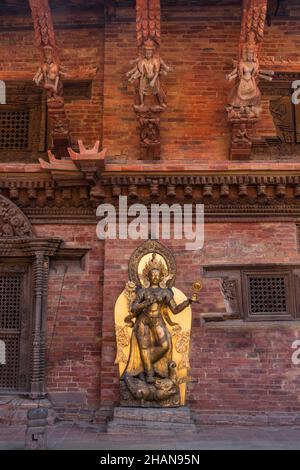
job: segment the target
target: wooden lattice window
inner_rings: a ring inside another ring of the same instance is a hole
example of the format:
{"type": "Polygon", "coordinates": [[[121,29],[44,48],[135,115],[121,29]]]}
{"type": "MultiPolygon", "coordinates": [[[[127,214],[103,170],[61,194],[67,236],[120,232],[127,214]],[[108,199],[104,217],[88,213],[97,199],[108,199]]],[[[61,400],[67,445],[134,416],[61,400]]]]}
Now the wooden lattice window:
{"type": "Polygon", "coordinates": [[[12,265],[7,266],[3,265],[0,271],[0,338],[2,349],[2,357],[5,359],[0,362],[0,389],[5,391],[24,390],[28,385],[29,377],[27,372],[29,365],[29,339],[28,330],[29,326],[28,305],[28,269],[24,266],[16,267],[12,265]]]}
{"type": "Polygon", "coordinates": [[[20,326],[21,297],[21,287],[22,273],[15,273],[13,274],[0,274],[0,329],[6,329],[19,330],[20,326]]]}
{"type": "Polygon", "coordinates": [[[250,309],[250,314],[272,313],[287,313],[287,304],[285,278],[283,277],[249,277],[250,309]]]}
{"type": "Polygon", "coordinates": [[[19,349],[19,334],[1,334],[1,339],[5,346],[5,364],[0,364],[0,389],[6,389],[10,390],[18,388],[19,362],[19,358],[20,354],[19,349]]]}
{"type": "Polygon", "coordinates": [[[286,272],[279,273],[269,272],[262,273],[256,272],[254,273],[243,273],[246,313],[246,317],[250,320],[257,320],[290,319],[295,317],[295,310],[292,299],[292,277],[290,273],[286,272]]]}
{"type": "Polygon", "coordinates": [[[27,109],[13,110],[0,110],[0,150],[27,150],[29,145],[30,116],[30,111],[27,109]]]}

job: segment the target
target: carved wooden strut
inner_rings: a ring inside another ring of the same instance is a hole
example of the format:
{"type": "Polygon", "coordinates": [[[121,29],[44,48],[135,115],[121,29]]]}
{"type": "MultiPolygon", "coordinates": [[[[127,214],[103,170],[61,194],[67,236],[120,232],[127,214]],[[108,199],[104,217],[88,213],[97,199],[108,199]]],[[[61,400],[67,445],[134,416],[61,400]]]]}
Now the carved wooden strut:
{"type": "Polygon", "coordinates": [[[136,0],[136,24],[137,42],[139,53],[139,57],[132,62],[133,67],[127,74],[130,83],[136,83],[136,96],[134,108],[138,119],[139,125],[140,141],[142,152],[142,158],[153,159],[159,159],[160,155],[160,113],[164,111],[167,107],[166,96],[160,82],[160,76],[168,73],[170,69],[165,63],[160,56],[160,19],[161,15],[160,8],[160,0],[136,0]]]}
{"type": "Polygon", "coordinates": [[[233,123],[232,135],[231,159],[246,159],[250,156],[252,144],[251,133],[253,125],[258,121],[261,111],[261,93],[258,86],[259,79],[272,80],[273,72],[268,70],[260,70],[259,57],[261,48],[263,41],[267,9],[267,0],[243,0],[243,10],[239,48],[239,54],[238,61],[234,62],[234,68],[232,72],[227,75],[227,79],[234,82],[228,97],[228,102],[227,109],[229,122],[233,123]]]}
{"type": "Polygon", "coordinates": [[[46,91],[47,97],[47,104],[52,140],[57,158],[63,158],[68,156],[67,148],[70,146],[69,126],[65,111],[62,80],[63,73],[60,65],[51,12],[49,5],[48,0],[29,0],[35,32],[35,42],[41,53],[41,64],[33,80],[38,86],[42,86],[46,91]]]}

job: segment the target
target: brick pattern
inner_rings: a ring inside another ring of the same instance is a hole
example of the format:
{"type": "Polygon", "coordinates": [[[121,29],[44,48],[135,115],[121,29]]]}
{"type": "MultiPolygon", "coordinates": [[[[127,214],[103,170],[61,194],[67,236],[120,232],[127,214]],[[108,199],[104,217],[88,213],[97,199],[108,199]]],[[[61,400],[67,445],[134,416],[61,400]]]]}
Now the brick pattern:
{"type": "Polygon", "coordinates": [[[103,243],[96,239],[95,226],[66,226],[54,225],[50,227],[40,226],[36,227],[36,231],[39,236],[54,235],[63,238],[67,246],[86,247],[90,248],[85,264],[85,271],[80,270],[79,266],[70,262],[66,273],[63,262],[54,272],[53,268],[50,273],[49,286],[47,332],[47,385],[52,401],[59,412],[68,408],[68,413],[80,415],[80,410],[97,409],[99,405],[100,389],[101,328],[103,279],[103,243]]]}
{"type": "MultiPolygon", "coordinates": [[[[300,166],[295,163],[240,163],[228,162],[230,131],[225,110],[226,98],[225,76],[231,69],[232,59],[236,59],[240,32],[240,1],[229,5],[198,5],[193,0],[163,3],[162,16],[162,58],[175,69],[164,79],[168,97],[168,109],[161,118],[162,163],[157,165],[136,163],[135,159],[139,156],[139,143],[132,103],[133,90],[127,82],[125,75],[137,54],[135,34],[135,12],[133,3],[120,2],[116,20],[103,25],[102,11],[80,14],[74,11],[52,12],[62,65],[71,73],[97,69],[92,85],[92,100],[66,102],[66,112],[69,119],[72,141],[82,138],[87,147],[100,137],[115,161],[107,166],[108,171],[205,171],[225,173],[232,171],[282,171],[299,172],[300,166]],[[80,26],[73,30],[68,27],[72,24],[80,26]]],[[[90,248],[84,270],[68,261],[66,273],[63,264],[50,271],[47,334],[47,384],[51,399],[60,417],[90,417],[99,406],[108,407],[118,403],[118,382],[117,367],[113,365],[115,357],[115,341],[113,316],[114,304],[126,281],[128,260],[139,242],[125,241],[100,242],[96,237],[94,225],[37,225],[35,229],[38,236],[55,236],[63,238],[67,245],[90,248]]],[[[279,417],[300,412],[299,391],[300,368],[291,364],[291,342],[300,337],[300,329],[296,322],[246,325],[242,322],[201,326],[200,312],[225,312],[218,279],[205,279],[199,306],[194,308],[191,357],[193,381],[190,385],[189,399],[194,412],[208,422],[215,413],[228,423],[240,414],[270,412],[279,417]]],[[[186,252],[183,241],[172,241],[165,244],[174,250],[178,270],[176,286],[188,294],[193,281],[200,276],[202,264],[243,262],[256,263],[262,262],[293,263],[300,261],[300,254],[297,249],[295,224],[291,223],[262,222],[256,223],[206,223],[205,248],[199,253],[186,252]]],[[[0,68],[12,81],[18,72],[32,78],[39,63],[30,15],[3,16],[3,27],[0,33],[0,68]]],[[[266,31],[262,55],[299,56],[299,26],[296,20],[276,19],[266,31]]],[[[257,135],[272,134],[274,130],[266,101],[262,118],[256,129],[257,135]]],[[[6,164],[0,166],[0,172],[40,173],[39,165],[18,165],[6,164]]],[[[293,14],[299,13],[295,4],[293,14]]]]}
{"type": "MultiPolygon", "coordinates": [[[[100,8],[96,13],[68,15],[53,12],[53,19],[57,42],[60,53],[60,60],[66,74],[65,80],[70,80],[70,76],[77,74],[78,78],[89,68],[94,76],[92,86],[91,100],[74,100],[65,104],[66,113],[70,123],[71,139],[75,145],[78,140],[83,138],[85,144],[89,146],[99,139],[102,140],[103,78],[104,48],[104,30],[103,26],[94,27],[93,23],[103,24],[103,12],[100,8]],[[90,28],[80,28],[81,23],[92,23],[90,28]],[[80,26],[70,33],[69,24],[80,26]],[[66,25],[65,29],[62,24],[66,25]]],[[[16,79],[14,72],[21,72],[30,80],[34,75],[40,63],[39,53],[35,45],[33,25],[30,16],[22,16],[20,17],[5,17],[5,30],[0,32],[0,53],[1,57],[0,72],[5,71],[7,76],[11,71],[10,80],[16,79]]]]}
{"type": "MultiPolygon", "coordinates": [[[[191,356],[193,382],[190,387],[189,401],[195,413],[207,410],[224,410],[228,412],[255,413],[266,411],[300,411],[300,404],[296,394],[299,385],[300,369],[292,365],[291,359],[292,351],[291,347],[293,340],[300,337],[300,328],[294,323],[273,323],[266,326],[260,323],[250,325],[240,321],[235,324],[223,323],[216,327],[201,325],[200,312],[220,312],[225,310],[218,280],[204,279],[204,287],[200,296],[200,304],[193,309],[192,345],[191,356]]],[[[299,261],[296,249],[296,230],[293,224],[281,223],[239,224],[227,223],[206,224],[206,241],[203,251],[197,254],[186,251],[182,241],[174,241],[165,244],[175,252],[178,272],[175,285],[187,294],[191,293],[191,283],[201,275],[201,265],[212,263],[233,263],[242,258],[244,263],[275,262],[295,262],[299,261]]],[[[115,346],[113,316],[114,304],[127,279],[127,261],[138,243],[124,240],[121,248],[118,241],[106,241],[105,246],[104,298],[103,313],[101,372],[101,402],[103,406],[111,406],[118,403],[118,381],[117,368],[111,366],[115,358],[115,346]]]]}

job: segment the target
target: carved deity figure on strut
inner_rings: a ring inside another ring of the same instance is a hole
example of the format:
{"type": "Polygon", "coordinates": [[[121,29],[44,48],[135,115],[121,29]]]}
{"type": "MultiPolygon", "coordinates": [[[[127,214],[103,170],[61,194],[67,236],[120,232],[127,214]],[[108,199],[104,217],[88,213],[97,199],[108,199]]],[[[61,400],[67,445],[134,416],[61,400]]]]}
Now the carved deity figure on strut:
{"type": "Polygon", "coordinates": [[[142,111],[146,109],[145,97],[149,95],[153,95],[156,98],[158,106],[162,109],[167,107],[166,98],[165,94],[161,86],[160,79],[160,75],[165,75],[171,70],[169,68],[160,56],[155,44],[150,38],[144,42],[141,56],[134,61],[133,60],[134,66],[126,75],[128,78],[130,83],[134,83],[137,79],[139,81],[138,90],[139,104],[135,106],[136,111],[142,111]]]}
{"type": "Polygon", "coordinates": [[[271,82],[273,73],[272,71],[261,71],[257,57],[257,47],[251,42],[243,48],[242,56],[235,68],[226,78],[231,81],[235,79],[236,81],[229,94],[228,101],[228,105],[227,109],[229,114],[229,118],[237,118],[254,119],[258,118],[261,111],[261,93],[258,86],[259,79],[260,77],[271,82]]]}
{"type": "Polygon", "coordinates": [[[163,246],[151,240],[147,245],[155,245],[156,251],[145,254],[137,261],[136,270],[138,274],[132,277],[139,282],[137,283],[132,280],[128,282],[125,289],[117,301],[115,309],[115,316],[117,343],[117,357],[116,361],[119,365],[121,384],[121,404],[129,406],[179,406],[185,402],[185,383],[189,366],[189,345],[191,322],[191,304],[198,301],[195,297],[186,298],[184,294],[176,289],[171,287],[174,276],[165,257],[157,251],[163,246]]]}
{"type": "Polygon", "coordinates": [[[61,73],[60,68],[54,57],[53,47],[49,46],[46,46],[43,48],[45,59],[44,63],[40,66],[33,80],[38,85],[42,85],[47,92],[47,96],[48,100],[54,99],[56,100],[62,97],[63,93],[63,87],[61,79],[62,71],[61,73]]]}

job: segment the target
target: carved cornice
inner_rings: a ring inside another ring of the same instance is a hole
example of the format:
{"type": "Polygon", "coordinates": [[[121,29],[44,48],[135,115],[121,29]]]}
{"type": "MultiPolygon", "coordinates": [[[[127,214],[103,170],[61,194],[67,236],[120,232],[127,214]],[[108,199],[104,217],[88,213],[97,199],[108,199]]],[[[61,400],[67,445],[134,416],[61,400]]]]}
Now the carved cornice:
{"type": "Polygon", "coordinates": [[[114,175],[101,175],[97,179],[96,184],[88,182],[84,176],[76,180],[62,175],[54,181],[41,178],[31,180],[19,179],[0,180],[0,188],[2,195],[24,211],[28,218],[36,223],[52,223],[56,222],[75,223],[92,223],[96,221],[95,210],[99,203],[108,202],[117,206],[119,195],[128,196],[130,204],[138,201],[149,206],[153,201],[159,203],[166,202],[170,204],[177,203],[181,204],[190,203],[205,204],[205,214],[244,217],[263,214],[284,217],[299,217],[300,205],[300,174],[258,174],[248,175],[242,174],[210,175],[114,175]]]}

